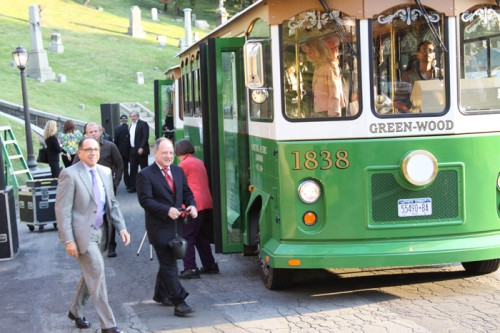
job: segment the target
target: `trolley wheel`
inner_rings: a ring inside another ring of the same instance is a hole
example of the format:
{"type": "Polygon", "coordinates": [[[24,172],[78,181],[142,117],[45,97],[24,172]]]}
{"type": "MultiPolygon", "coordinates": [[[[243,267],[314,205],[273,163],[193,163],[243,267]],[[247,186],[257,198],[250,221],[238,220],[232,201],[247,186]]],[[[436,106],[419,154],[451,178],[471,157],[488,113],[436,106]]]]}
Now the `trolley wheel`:
{"type": "Polygon", "coordinates": [[[261,275],[264,283],[265,287],[271,290],[278,290],[288,288],[292,283],[293,274],[291,269],[274,268],[267,265],[262,265],[261,275]]]}
{"type": "Polygon", "coordinates": [[[40,231],[38,232],[43,232],[44,230],[44,225],[40,225],[38,230],[40,231]]]}
{"type": "Polygon", "coordinates": [[[29,225],[27,226],[30,232],[33,232],[35,228],[33,225],[29,225]]]}
{"type": "Polygon", "coordinates": [[[493,260],[488,260],[468,262],[462,262],[462,265],[468,274],[474,275],[478,275],[491,273],[497,271],[500,266],[500,259],[491,259],[493,260]]]}
{"type": "Polygon", "coordinates": [[[58,230],[57,223],[53,223],[53,226],[55,230],[58,230]]]}

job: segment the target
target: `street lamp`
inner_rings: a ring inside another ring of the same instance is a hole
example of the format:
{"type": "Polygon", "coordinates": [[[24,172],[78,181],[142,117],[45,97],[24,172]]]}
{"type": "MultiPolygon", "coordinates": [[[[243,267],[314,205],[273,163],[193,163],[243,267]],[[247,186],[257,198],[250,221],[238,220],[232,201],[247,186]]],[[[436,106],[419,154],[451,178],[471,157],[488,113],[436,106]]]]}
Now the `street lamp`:
{"type": "Polygon", "coordinates": [[[33,148],[31,126],[30,117],[30,112],[28,104],[26,84],[26,76],[25,69],[27,64],[28,58],[28,53],[24,47],[18,46],[12,53],[13,60],[20,71],[21,80],[22,86],[22,92],[24,113],[25,127],[26,136],[27,156],[27,164],[30,169],[34,169],[37,167],[37,163],[34,154],[33,148]]]}

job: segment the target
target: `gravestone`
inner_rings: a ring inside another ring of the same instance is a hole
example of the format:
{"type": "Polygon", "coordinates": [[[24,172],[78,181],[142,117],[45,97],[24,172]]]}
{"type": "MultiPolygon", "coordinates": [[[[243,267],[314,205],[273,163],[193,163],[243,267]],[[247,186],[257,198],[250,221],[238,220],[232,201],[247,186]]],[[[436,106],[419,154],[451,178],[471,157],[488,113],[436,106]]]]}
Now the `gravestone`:
{"type": "Polygon", "coordinates": [[[159,41],[158,47],[161,48],[165,47],[167,42],[167,37],[162,35],[158,35],[157,37],[158,43],[159,41]]]}
{"type": "Polygon", "coordinates": [[[207,21],[205,20],[199,20],[195,21],[195,27],[202,29],[206,29],[206,30],[210,29],[210,27],[207,21]]]}
{"type": "Polygon", "coordinates": [[[129,25],[128,32],[127,34],[133,36],[131,37],[140,38],[144,38],[145,36],[145,32],[143,31],[141,19],[141,11],[139,7],[137,6],[132,6],[129,13],[129,25]]]}
{"type": "Polygon", "coordinates": [[[61,34],[59,33],[52,33],[51,37],[51,41],[49,45],[48,50],[54,52],[59,53],[63,53],[64,51],[64,47],[61,40],[61,34]]]}
{"type": "Polygon", "coordinates": [[[158,21],[158,12],[157,8],[152,8],[151,11],[151,15],[152,21],[158,21]]]}
{"type": "Polygon", "coordinates": [[[57,75],[57,82],[64,83],[68,80],[67,79],[66,75],[60,73],[60,74],[57,75]]]}
{"type": "Polygon", "coordinates": [[[141,85],[144,84],[144,76],[143,72],[138,72],[136,73],[137,77],[137,84],[141,85]]]}
{"type": "Polygon", "coordinates": [[[47,80],[55,80],[55,74],[49,66],[47,54],[43,47],[42,35],[41,34],[39,10],[40,10],[39,5],[30,5],[29,9],[30,35],[31,48],[29,52],[29,56],[26,71],[26,76],[37,79],[40,82],[44,82],[47,80]]]}

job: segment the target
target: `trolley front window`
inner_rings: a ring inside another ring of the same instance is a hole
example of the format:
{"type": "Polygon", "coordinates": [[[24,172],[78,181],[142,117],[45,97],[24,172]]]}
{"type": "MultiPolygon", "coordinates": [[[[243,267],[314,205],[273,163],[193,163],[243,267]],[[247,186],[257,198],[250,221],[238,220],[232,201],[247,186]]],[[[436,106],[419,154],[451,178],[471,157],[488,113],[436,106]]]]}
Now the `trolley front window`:
{"type": "Polygon", "coordinates": [[[355,19],[344,15],[338,11],[333,11],[331,15],[317,11],[306,11],[283,22],[282,29],[283,89],[284,111],[286,116],[291,119],[338,119],[355,116],[359,112],[358,103],[357,54],[355,45],[357,41],[355,19]]]}
{"type": "Polygon", "coordinates": [[[459,25],[461,41],[461,45],[460,54],[461,58],[460,65],[460,79],[459,83],[460,91],[460,108],[466,112],[470,111],[475,112],[480,111],[489,112],[493,111],[498,112],[500,109],[500,9],[496,6],[476,6],[461,14],[459,18],[459,25]]]}
{"type": "Polygon", "coordinates": [[[373,72],[374,108],[379,115],[388,115],[441,113],[445,110],[447,102],[445,79],[446,57],[443,47],[444,15],[426,7],[413,5],[392,7],[372,18],[372,27],[373,57],[372,62],[373,72]]]}

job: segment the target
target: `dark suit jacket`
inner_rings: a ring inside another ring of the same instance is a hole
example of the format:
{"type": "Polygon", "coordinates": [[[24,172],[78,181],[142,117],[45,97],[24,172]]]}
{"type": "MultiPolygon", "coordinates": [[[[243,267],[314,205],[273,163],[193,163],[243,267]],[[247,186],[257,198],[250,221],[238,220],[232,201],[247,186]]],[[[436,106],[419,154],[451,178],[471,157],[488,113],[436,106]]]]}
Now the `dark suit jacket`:
{"type": "MultiPolygon", "coordinates": [[[[170,166],[176,191],[174,196],[162,172],[155,162],[149,166],[141,170],[137,177],[137,185],[136,189],[140,205],[144,208],[145,212],[146,228],[150,244],[158,246],[164,246],[175,237],[175,221],[168,217],[168,212],[171,207],[175,207],[181,210],[183,203],[186,207],[196,205],[193,195],[189,187],[183,171],[180,167],[173,165],[170,166]]],[[[181,234],[182,230],[182,222],[177,220],[178,233],[181,234]]]]}
{"type": "Polygon", "coordinates": [[[149,127],[147,123],[146,122],[139,119],[137,122],[135,130],[134,147],[135,151],[136,151],[140,148],[144,149],[143,155],[147,156],[150,153],[148,140],[149,138],[149,127]]]}
{"type": "Polygon", "coordinates": [[[129,140],[130,137],[129,132],[129,128],[127,124],[122,124],[114,130],[114,142],[118,148],[119,151],[122,157],[128,158],[130,145],[129,140]]]}

